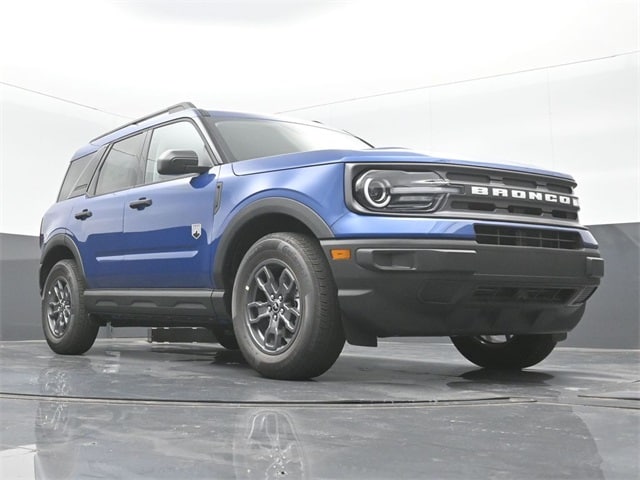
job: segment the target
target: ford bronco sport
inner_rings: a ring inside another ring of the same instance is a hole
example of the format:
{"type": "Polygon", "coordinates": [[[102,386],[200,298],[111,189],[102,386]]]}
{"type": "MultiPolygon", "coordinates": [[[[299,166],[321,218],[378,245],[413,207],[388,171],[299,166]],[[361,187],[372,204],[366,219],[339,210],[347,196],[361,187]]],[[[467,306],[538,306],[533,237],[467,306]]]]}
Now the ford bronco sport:
{"type": "Polygon", "coordinates": [[[283,379],[318,377],[335,363],[346,341],[356,345],[376,346],[379,336],[449,336],[464,357],[484,368],[524,368],[542,361],[581,319],[587,302],[604,274],[596,239],[578,221],[579,203],[573,192],[576,184],[570,176],[534,168],[439,158],[401,149],[379,149],[348,133],[318,124],[275,117],[201,110],[185,102],[137,120],[92,140],[73,155],[56,203],[43,216],[40,238],[42,249],[39,276],[42,299],[42,322],[47,343],[58,354],[82,354],[92,346],[100,326],[196,326],[209,328],[225,348],[239,348],[249,364],[264,376],[283,379]]]}

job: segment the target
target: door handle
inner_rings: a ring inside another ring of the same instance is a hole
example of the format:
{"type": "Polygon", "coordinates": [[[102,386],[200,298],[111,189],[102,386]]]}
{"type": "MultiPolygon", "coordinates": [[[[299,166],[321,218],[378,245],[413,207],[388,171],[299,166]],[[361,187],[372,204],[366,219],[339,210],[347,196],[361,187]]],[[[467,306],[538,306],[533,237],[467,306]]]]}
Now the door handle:
{"type": "Polygon", "coordinates": [[[75,218],[80,220],[84,220],[92,216],[92,212],[87,209],[85,209],[80,212],[76,213],[74,216],[75,218]]]}
{"type": "Polygon", "coordinates": [[[152,205],[152,201],[153,200],[142,197],[144,198],[141,198],[136,201],[134,201],[129,204],[130,208],[140,210],[142,210],[147,207],[152,205]]]}

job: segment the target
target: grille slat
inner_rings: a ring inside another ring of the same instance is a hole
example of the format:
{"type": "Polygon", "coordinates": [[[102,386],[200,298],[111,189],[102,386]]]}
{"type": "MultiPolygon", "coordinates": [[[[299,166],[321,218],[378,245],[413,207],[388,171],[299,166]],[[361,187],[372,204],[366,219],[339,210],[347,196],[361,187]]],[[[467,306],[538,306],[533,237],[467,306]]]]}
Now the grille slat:
{"type": "Polygon", "coordinates": [[[553,230],[521,228],[484,225],[474,225],[477,243],[482,244],[491,245],[529,247],[575,250],[582,248],[582,243],[580,235],[576,232],[569,232],[553,230]]]}

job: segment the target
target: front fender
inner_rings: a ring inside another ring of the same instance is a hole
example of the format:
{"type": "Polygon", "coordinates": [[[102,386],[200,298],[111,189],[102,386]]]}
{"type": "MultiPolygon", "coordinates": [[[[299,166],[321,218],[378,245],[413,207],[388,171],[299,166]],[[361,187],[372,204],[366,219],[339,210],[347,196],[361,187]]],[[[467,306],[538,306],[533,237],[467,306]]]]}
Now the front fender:
{"type": "Polygon", "coordinates": [[[217,288],[224,288],[223,269],[225,260],[234,242],[239,231],[252,220],[260,216],[276,212],[294,218],[303,224],[319,239],[327,239],[335,237],[332,230],[317,212],[306,205],[293,199],[281,197],[271,197],[257,200],[242,208],[226,225],[217,245],[214,258],[214,266],[213,270],[214,282],[217,288]]]}

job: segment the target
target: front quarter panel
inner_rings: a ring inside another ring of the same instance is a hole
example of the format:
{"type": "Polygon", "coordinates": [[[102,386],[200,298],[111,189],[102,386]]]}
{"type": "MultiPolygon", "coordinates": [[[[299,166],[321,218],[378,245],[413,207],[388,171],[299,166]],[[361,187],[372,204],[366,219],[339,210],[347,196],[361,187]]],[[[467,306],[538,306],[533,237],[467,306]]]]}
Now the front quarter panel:
{"type": "Polygon", "coordinates": [[[236,176],[229,165],[222,166],[221,179],[224,183],[220,205],[220,214],[216,220],[219,226],[218,231],[222,232],[233,216],[251,203],[264,198],[288,198],[299,202],[307,206],[316,212],[329,224],[338,219],[346,210],[344,199],[344,163],[330,163],[328,164],[282,170],[265,171],[247,175],[236,176]]]}
{"type": "Polygon", "coordinates": [[[329,225],[342,216],[346,211],[343,187],[344,164],[336,163],[303,168],[299,168],[258,173],[250,175],[235,176],[229,165],[222,166],[221,177],[223,184],[219,211],[215,218],[214,229],[219,240],[234,217],[253,203],[266,198],[283,198],[295,201],[309,208],[316,213],[329,225]]]}
{"type": "Polygon", "coordinates": [[[264,171],[249,175],[235,176],[230,164],[222,165],[219,178],[220,196],[217,212],[214,219],[214,284],[216,289],[224,286],[222,270],[235,243],[243,239],[238,238],[240,230],[249,225],[256,217],[272,214],[282,214],[296,219],[306,225],[317,238],[330,238],[334,236],[329,225],[346,212],[343,188],[344,168],[342,164],[328,164],[275,171],[264,171]]]}

